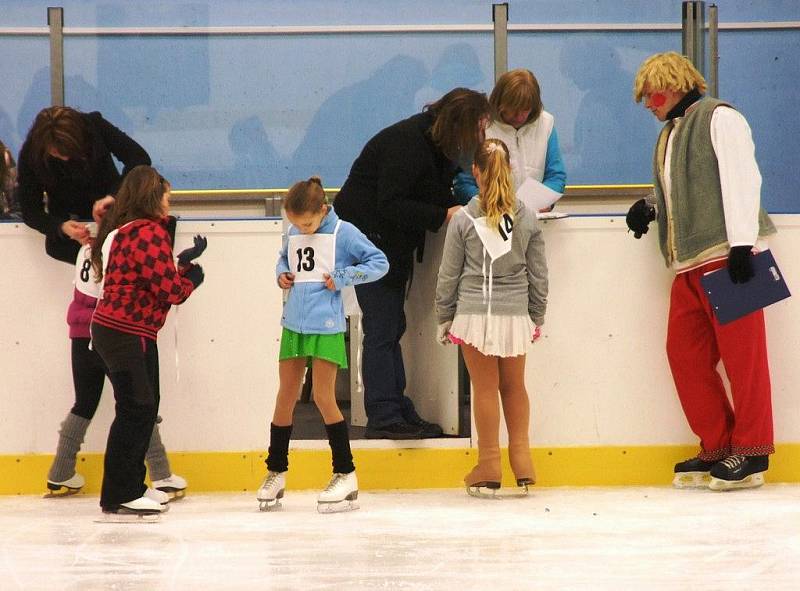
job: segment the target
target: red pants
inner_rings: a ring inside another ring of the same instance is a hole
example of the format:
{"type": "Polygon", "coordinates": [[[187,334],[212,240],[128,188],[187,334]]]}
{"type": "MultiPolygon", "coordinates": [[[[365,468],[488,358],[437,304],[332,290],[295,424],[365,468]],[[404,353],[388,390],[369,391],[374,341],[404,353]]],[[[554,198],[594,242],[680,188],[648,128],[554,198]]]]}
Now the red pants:
{"type": "Polygon", "coordinates": [[[726,266],[726,260],[720,260],[677,275],[672,285],[667,338],[667,355],[679,398],[690,427],[700,439],[701,448],[700,459],[710,461],[724,458],[731,454],[764,455],[774,453],[771,393],[763,311],[758,311],[724,325],[718,323],[700,283],[700,277],[709,270],[726,266]],[[731,386],[732,409],[717,367],[721,358],[731,386]]]}

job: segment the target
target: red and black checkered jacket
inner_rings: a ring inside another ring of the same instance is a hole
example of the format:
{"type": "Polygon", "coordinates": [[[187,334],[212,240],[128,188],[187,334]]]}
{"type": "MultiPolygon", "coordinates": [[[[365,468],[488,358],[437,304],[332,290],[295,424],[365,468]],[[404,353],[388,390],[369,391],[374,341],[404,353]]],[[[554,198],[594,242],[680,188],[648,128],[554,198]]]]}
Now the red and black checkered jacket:
{"type": "Polygon", "coordinates": [[[167,218],[160,220],[141,219],[133,221],[121,227],[112,242],[108,261],[104,261],[105,268],[103,293],[94,312],[93,322],[117,330],[155,340],[172,304],[179,304],[186,300],[193,291],[194,285],[183,275],[191,266],[178,270],[174,264],[171,240],[166,228],[167,218]]]}

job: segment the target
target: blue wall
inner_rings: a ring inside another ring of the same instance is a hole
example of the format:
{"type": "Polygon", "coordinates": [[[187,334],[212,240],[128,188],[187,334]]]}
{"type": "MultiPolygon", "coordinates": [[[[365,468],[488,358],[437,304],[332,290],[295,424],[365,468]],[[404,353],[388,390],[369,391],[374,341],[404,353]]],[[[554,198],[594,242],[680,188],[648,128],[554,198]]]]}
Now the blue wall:
{"type": "MultiPolygon", "coordinates": [[[[492,35],[488,33],[353,34],[257,36],[68,36],[65,40],[66,102],[83,110],[98,110],[141,142],[176,188],[235,188],[284,187],[311,174],[320,174],[327,186],[340,185],[365,141],[383,127],[413,113],[454,86],[462,85],[490,92],[493,79],[492,35]]],[[[651,149],[660,124],[631,99],[632,78],[641,61],[654,52],[681,49],[680,31],[628,32],[512,32],[509,36],[509,67],[526,67],[538,74],[546,110],[554,113],[571,184],[649,183],[651,149]]],[[[64,1],[65,27],[103,27],[397,24],[491,24],[491,0],[226,1],[222,0],[139,2],[64,1]]],[[[794,190],[800,183],[796,154],[800,152],[800,126],[793,87],[800,78],[800,30],[720,31],[720,95],[740,108],[752,126],[764,181],[764,202],[771,211],[800,212],[794,190]]],[[[37,110],[49,104],[48,38],[0,34],[0,137],[17,151],[37,110]]],[[[680,0],[517,1],[510,1],[510,23],[680,23],[680,0]]],[[[800,21],[800,2],[793,0],[718,0],[720,22],[800,21]]],[[[46,26],[46,7],[58,2],[0,0],[0,28],[46,26]]]]}

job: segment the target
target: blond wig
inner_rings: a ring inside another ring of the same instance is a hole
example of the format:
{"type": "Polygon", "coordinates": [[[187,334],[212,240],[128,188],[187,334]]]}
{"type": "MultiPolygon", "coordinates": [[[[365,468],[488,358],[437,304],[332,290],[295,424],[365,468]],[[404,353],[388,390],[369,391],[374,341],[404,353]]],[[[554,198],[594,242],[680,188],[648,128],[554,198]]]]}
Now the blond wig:
{"type": "Polygon", "coordinates": [[[650,56],[642,63],[635,77],[634,84],[634,98],[637,103],[641,102],[643,94],[658,91],[669,90],[679,92],[688,92],[694,88],[703,94],[708,86],[704,78],[687,57],[674,52],[666,52],[650,56]]]}

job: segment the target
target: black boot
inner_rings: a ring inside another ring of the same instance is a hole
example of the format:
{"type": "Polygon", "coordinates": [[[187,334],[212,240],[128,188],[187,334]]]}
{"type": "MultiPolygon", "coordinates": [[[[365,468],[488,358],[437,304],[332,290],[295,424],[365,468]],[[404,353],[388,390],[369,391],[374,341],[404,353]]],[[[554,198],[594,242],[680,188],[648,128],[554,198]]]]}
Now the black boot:
{"type": "Polygon", "coordinates": [[[712,467],[719,461],[706,461],[696,457],[675,464],[674,469],[675,476],[673,480],[673,486],[676,488],[708,488],[710,481],[710,472],[712,467]]]}
{"type": "Polygon", "coordinates": [[[764,474],[769,466],[769,459],[768,455],[758,456],[747,456],[736,454],[730,456],[714,465],[710,472],[711,480],[709,488],[722,491],[744,488],[755,488],[764,484],[764,474]]]}

